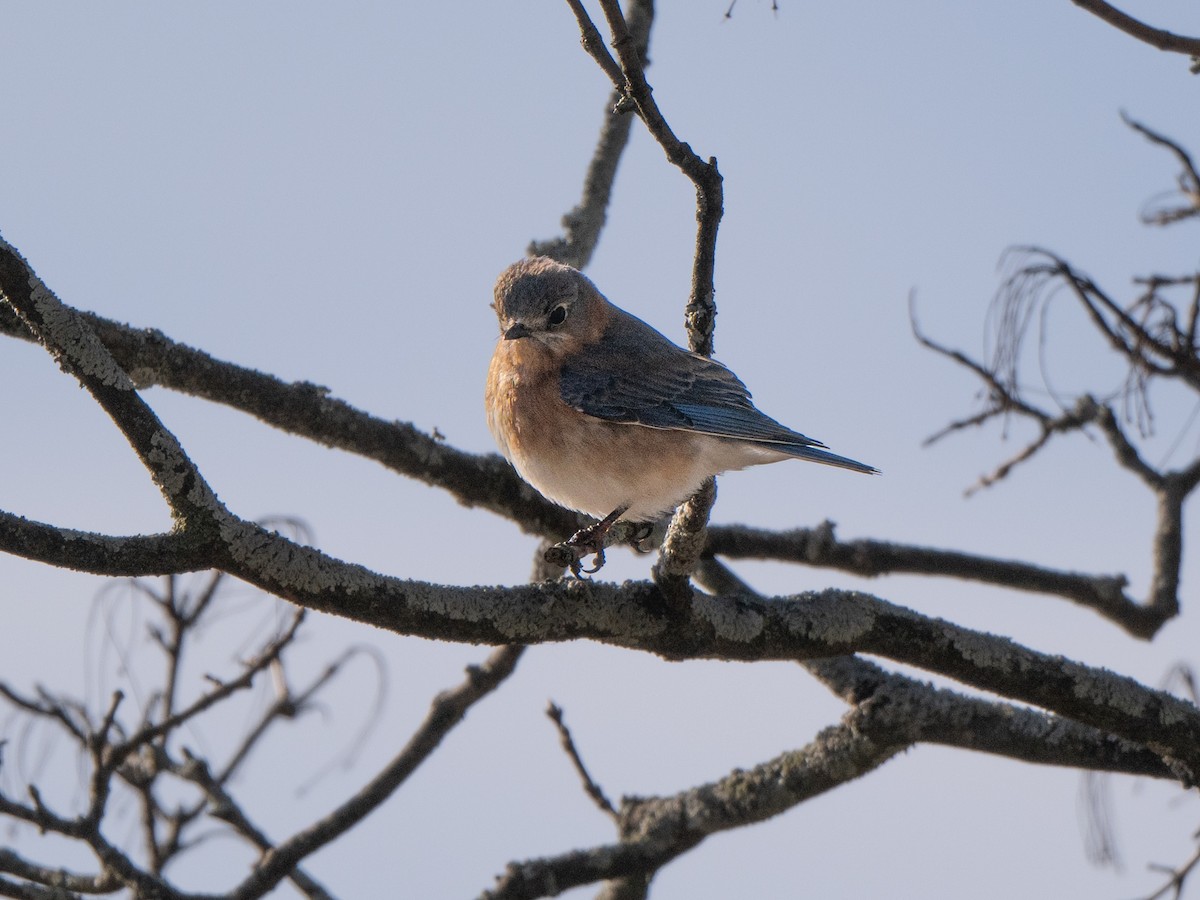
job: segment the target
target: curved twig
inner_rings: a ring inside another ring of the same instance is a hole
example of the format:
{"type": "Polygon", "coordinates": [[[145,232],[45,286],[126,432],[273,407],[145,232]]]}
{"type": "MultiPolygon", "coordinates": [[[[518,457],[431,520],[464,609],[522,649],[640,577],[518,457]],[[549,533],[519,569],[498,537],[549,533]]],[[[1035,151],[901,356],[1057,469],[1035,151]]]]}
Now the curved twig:
{"type": "Polygon", "coordinates": [[[1169,31],[1150,26],[1132,17],[1102,0],[1070,0],[1076,5],[1098,17],[1110,25],[1142,42],[1164,51],[1184,54],[1194,57],[1200,56],[1200,38],[1177,35],[1169,31]]]}

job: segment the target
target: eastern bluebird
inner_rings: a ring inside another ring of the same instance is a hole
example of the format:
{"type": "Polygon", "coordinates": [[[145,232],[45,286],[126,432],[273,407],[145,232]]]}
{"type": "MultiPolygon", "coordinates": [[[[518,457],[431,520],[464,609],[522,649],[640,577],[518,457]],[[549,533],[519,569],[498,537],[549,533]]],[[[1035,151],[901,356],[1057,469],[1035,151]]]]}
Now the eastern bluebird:
{"type": "Polygon", "coordinates": [[[490,364],[486,392],[488,425],[500,449],[525,481],[555,503],[602,519],[570,541],[588,552],[600,552],[604,533],[618,520],[653,522],[691,496],[706,479],[725,471],[794,457],[868,473],[877,469],[827,451],[823,444],[791,430],[756,409],[744,384],[723,364],[680,348],[646,323],[610,303],[581,272],[544,256],[515,262],[498,277],[493,295],[501,333],[490,364]]]}

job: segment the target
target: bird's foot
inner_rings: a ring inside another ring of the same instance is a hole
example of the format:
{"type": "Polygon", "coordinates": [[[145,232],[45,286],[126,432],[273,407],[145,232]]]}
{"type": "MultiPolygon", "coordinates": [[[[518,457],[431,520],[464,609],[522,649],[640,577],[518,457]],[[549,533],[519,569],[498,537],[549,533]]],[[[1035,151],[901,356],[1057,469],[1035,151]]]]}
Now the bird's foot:
{"type": "Polygon", "coordinates": [[[605,565],[605,539],[614,524],[628,508],[621,507],[611,513],[603,519],[579,530],[566,541],[554,545],[545,552],[544,557],[548,562],[567,567],[577,579],[597,572],[605,565]],[[594,557],[590,568],[583,568],[582,560],[590,554],[594,557]]]}

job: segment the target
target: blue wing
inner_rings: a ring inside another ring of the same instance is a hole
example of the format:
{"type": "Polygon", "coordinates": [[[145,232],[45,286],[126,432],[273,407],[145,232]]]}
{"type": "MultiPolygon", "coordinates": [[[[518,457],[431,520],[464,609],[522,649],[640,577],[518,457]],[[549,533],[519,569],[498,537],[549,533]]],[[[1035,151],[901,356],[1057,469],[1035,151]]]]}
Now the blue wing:
{"type": "Polygon", "coordinates": [[[654,428],[684,430],[761,444],[793,456],[865,472],[875,472],[872,467],[825,451],[823,444],[788,428],[754,408],[749,390],[732,372],[716,361],[683,350],[641,320],[614,307],[615,317],[601,339],[570,358],[561,371],[560,390],[563,400],[575,409],[600,419],[654,428]]]}

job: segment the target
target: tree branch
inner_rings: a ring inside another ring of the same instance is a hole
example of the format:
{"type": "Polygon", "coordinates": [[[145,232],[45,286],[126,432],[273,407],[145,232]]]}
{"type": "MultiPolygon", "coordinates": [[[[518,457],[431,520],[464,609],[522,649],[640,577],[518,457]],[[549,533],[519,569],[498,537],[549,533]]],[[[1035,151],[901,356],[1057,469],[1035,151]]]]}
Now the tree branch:
{"type": "MultiPolygon", "coordinates": [[[[669,161],[683,172],[695,185],[697,196],[697,235],[692,277],[691,296],[685,315],[691,351],[707,356],[712,356],[716,309],[714,297],[715,252],[718,227],[723,213],[723,182],[714,157],[704,162],[688,144],[678,139],[666,121],[653,98],[640,54],[616,0],[600,0],[620,66],[621,79],[613,84],[629,97],[649,131],[662,148],[669,161]]],[[[612,72],[605,67],[611,79],[612,72]]]]}
{"type": "Polygon", "coordinates": [[[1146,747],[1061,718],[1005,704],[967,697],[895,674],[851,656],[805,661],[804,666],[854,706],[842,725],[824,730],[811,745],[746,771],[738,770],[717,782],[662,798],[625,798],[620,811],[621,843],[511,864],[494,889],[481,895],[489,899],[549,896],[576,885],[611,879],[633,887],[644,885],[657,870],[713,833],[753,824],[791,808],[828,789],[867,774],[892,755],[913,744],[927,742],[998,754],[1025,761],[1170,778],[1173,770],[1146,747]]]}
{"type": "MultiPolygon", "coordinates": [[[[607,210],[620,159],[627,144],[633,120],[619,84],[621,80],[620,69],[604,47],[602,38],[577,0],[568,0],[581,30],[581,42],[585,49],[610,76],[615,86],[606,106],[602,130],[586,174],[581,202],[562,217],[563,236],[544,241],[533,241],[526,250],[529,255],[544,255],[582,270],[589,262],[606,221],[607,210]]],[[[628,8],[629,29],[641,58],[645,60],[654,13],[652,0],[633,0],[628,8]]]]}
{"type": "Polygon", "coordinates": [[[1164,226],[1185,219],[1200,215],[1200,175],[1189,153],[1176,142],[1138,122],[1122,112],[1121,116],[1126,125],[1139,133],[1152,143],[1166,148],[1175,156],[1182,168],[1177,180],[1178,188],[1184,199],[1184,203],[1172,209],[1162,210],[1153,214],[1142,214],[1142,221],[1147,224],[1164,226]]]}
{"type": "Polygon", "coordinates": [[[34,883],[16,886],[16,891],[5,890],[4,882],[0,882],[0,896],[50,898],[65,900],[68,891],[73,895],[114,893],[123,886],[110,872],[93,875],[82,875],[69,872],[60,867],[48,867],[30,863],[11,850],[0,847],[0,871],[34,883]],[[52,885],[53,887],[41,888],[36,885],[52,885]]]}
{"type": "Polygon", "coordinates": [[[706,553],[733,559],[768,559],[837,570],[869,578],[901,573],[960,579],[1012,589],[1063,597],[1098,613],[1138,637],[1150,638],[1174,613],[1164,607],[1157,591],[1145,605],[1134,600],[1124,591],[1128,583],[1124,575],[1095,575],[1042,567],[1029,563],[949,550],[868,539],[845,541],[837,539],[833,523],[827,521],[819,526],[778,532],[738,525],[709,526],[706,553]]]}
{"type": "Polygon", "coordinates": [[[1132,17],[1102,0],[1071,0],[1074,4],[1098,17],[1108,24],[1129,35],[1160,50],[1184,54],[1194,57],[1200,56],[1200,39],[1177,35],[1171,32],[1150,26],[1132,17]]]}
{"type": "Polygon", "coordinates": [[[803,750],[789,752],[747,771],[736,771],[724,779],[665,798],[624,798],[621,810],[622,843],[552,857],[511,864],[494,889],[483,893],[480,900],[520,900],[553,895],[571,887],[614,878],[626,878],[653,872],[712,834],[769,818],[810,798],[862,776],[904,749],[904,745],[879,744],[871,734],[868,713],[857,711],[847,716],[847,723],[824,730],[803,750]]]}
{"type": "Polygon", "coordinates": [[[153,478],[178,524],[196,528],[213,523],[225,509],[175,439],[135,391],[133,382],[75,310],[60,302],[13,247],[0,238],[0,294],[64,370],[75,376],[117,425],[153,478]]]}
{"type": "Polygon", "coordinates": [[[570,732],[565,723],[563,710],[552,701],[548,705],[546,714],[555,725],[560,737],[560,743],[575,769],[587,794],[601,811],[615,820],[618,818],[616,811],[600,786],[592,778],[583,762],[570,732]]]}
{"type": "Polygon", "coordinates": [[[231,518],[222,532],[224,542],[214,549],[213,565],[269,592],[312,609],[337,614],[399,633],[460,642],[503,644],[589,639],[659,654],[667,658],[798,659],[861,652],[874,653],[956,678],[966,683],[1046,708],[1138,742],[1152,726],[1164,744],[1155,751],[1185,760],[1184,781],[1200,770],[1200,719],[1191,706],[1117,676],[1040,655],[1005,640],[925,618],[860,593],[832,591],[764,603],[747,597],[696,597],[683,609],[650,583],[630,582],[620,586],[569,581],[507,588],[472,588],[433,585],[383,576],[291,542],[257,525],[231,518]]]}
{"type": "Polygon", "coordinates": [[[425,720],[398,755],[382,769],[374,779],[332,813],[282,843],[266,854],[259,866],[229,895],[230,900],[250,900],[264,895],[289,874],[301,860],[344,833],[385,801],[436,749],[446,735],[460,722],[471,707],[498,687],[512,673],[524,650],[521,646],[505,646],[494,651],[482,665],[468,668],[467,678],[461,685],[436,697],[425,720]]]}

